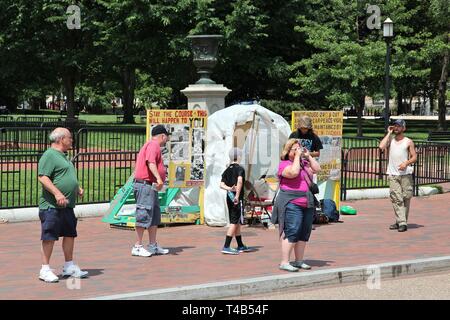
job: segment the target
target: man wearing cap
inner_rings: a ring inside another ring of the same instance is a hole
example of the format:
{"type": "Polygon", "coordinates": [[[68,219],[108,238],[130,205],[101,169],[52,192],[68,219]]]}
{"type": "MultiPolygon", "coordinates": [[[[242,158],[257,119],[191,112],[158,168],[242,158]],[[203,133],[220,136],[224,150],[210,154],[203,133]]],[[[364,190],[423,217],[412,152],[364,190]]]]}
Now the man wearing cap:
{"type": "Polygon", "coordinates": [[[416,162],[417,156],[414,144],[412,140],[404,136],[406,125],[405,121],[401,119],[394,120],[393,125],[388,127],[388,133],[380,143],[379,148],[383,150],[389,149],[389,159],[387,171],[390,188],[390,197],[396,217],[396,223],[390,226],[390,230],[398,230],[398,232],[403,232],[407,231],[407,224],[411,199],[413,195],[413,181],[412,177],[413,169],[412,164],[416,162]]]}
{"type": "Polygon", "coordinates": [[[158,198],[158,192],[162,189],[166,176],[166,170],[163,163],[161,148],[167,143],[169,134],[163,125],[156,125],[151,131],[151,140],[145,143],[140,150],[136,160],[134,186],[134,194],[136,201],[136,223],[135,227],[137,235],[137,241],[132,250],[132,256],[148,257],[159,254],[167,254],[170,250],[161,248],[156,241],[157,228],[161,221],[161,217],[160,206],[158,198]],[[143,246],[142,242],[145,229],[148,229],[149,239],[149,244],[147,248],[143,246]]]}
{"type": "Polygon", "coordinates": [[[312,123],[312,119],[308,116],[302,115],[299,120],[298,129],[290,134],[289,139],[293,138],[299,140],[299,144],[307,149],[310,153],[312,157],[320,157],[320,149],[323,149],[323,146],[319,137],[314,133],[312,123]]]}

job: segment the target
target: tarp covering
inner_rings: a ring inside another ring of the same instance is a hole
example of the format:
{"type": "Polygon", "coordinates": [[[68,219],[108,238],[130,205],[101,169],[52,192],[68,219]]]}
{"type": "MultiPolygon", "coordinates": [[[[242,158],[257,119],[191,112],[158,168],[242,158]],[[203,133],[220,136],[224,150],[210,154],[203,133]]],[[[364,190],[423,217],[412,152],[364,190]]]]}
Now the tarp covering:
{"type": "Polygon", "coordinates": [[[220,188],[221,175],[230,162],[228,154],[231,149],[236,146],[242,149],[243,153],[241,164],[246,171],[246,179],[254,185],[266,177],[275,177],[280,159],[280,153],[291,132],[289,123],[281,116],[259,105],[249,105],[237,104],[216,112],[208,117],[207,142],[205,157],[206,171],[204,204],[205,212],[205,223],[211,226],[223,226],[228,224],[228,210],[226,204],[226,192],[220,188]]]}

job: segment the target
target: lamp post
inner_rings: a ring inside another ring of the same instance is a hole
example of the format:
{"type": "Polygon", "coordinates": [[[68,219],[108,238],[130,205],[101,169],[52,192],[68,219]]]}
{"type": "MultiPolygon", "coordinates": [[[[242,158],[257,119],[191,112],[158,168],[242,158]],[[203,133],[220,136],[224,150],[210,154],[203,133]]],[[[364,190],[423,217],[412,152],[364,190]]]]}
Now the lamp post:
{"type": "Polygon", "coordinates": [[[384,117],[385,123],[385,130],[387,131],[389,124],[389,115],[390,111],[389,104],[390,80],[389,76],[390,64],[391,44],[391,40],[393,36],[393,22],[389,17],[383,22],[383,35],[385,39],[387,48],[386,55],[385,78],[385,113],[384,117]]]}

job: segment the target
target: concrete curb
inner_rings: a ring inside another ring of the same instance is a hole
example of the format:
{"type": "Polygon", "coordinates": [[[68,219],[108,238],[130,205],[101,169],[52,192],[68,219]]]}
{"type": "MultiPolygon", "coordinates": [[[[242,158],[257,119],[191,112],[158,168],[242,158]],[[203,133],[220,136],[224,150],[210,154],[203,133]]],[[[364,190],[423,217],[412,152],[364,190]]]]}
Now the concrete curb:
{"type": "MultiPolygon", "coordinates": [[[[26,208],[6,209],[0,210],[0,220],[11,223],[20,222],[31,221],[35,221],[39,220],[39,209],[36,207],[29,207],[31,208],[26,208]]],[[[75,214],[78,218],[95,217],[103,216],[109,207],[109,203],[101,203],[99,204],[77,205],[75,208],[75,214]]]]}
{"type": "Polygon", "coordinates": [[[374,277],[379,275],[382,282],[382,278],[393,278],[401,276],[427,272],[434,272],[450,270],[450,256],[423,259],[402,261],[398,262],[331,269],[308,272],[300,272],[296,274],[288,274],[230,281],[154,290],[96,297],[85,300],[170,300],[217,299],[266,293],[284,289],[320,287],[321,286],[343,284],[366,281],[371,281],[374,277]]]}
{"type": "MultiPolygon", "coordinates": [[[[375,189],[369,189],[347,190],[346,201],[351,200],[377,199],[385,198],[389,198],[389,188],[379,188],[375,189]]],[[[433,187],[432,187],[419,187],[419,196],[428,196],[440,193],[438,189],[433,187]]]]}
{"type": "MultiPolygon", "coordinates": [[[[10,223],[30,221],[35,221],[39,220],[38,211],[39,211],[37,207],[32,207],[28,208],[24,208],[6,209],[0,210],[0,223],[10,223]]],[[[389,198],[389,188],[382,188],[380,189],[372,189],[348,190],[347,193],[346,201],[355,200],[374,199],[389,198]]],[[[92,217],[103,217],[109,208],[109,203],[100,203],[98,204],[93,204],[77,205],[75,208],[75,213],[78,218],[92,217]]],[[[439,189],[432,187],[419,187],[419,196],[427,196],[437,194],[439,193],[439,189]]]]}

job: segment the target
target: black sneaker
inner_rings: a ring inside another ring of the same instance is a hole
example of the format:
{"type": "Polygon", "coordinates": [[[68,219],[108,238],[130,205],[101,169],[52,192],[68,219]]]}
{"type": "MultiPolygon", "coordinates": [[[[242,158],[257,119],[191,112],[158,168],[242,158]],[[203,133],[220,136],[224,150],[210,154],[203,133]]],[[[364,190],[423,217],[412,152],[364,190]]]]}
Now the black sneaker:
{"type": "Polygon", "coordinates": [[[398,232],[403,232],[407,231],[407,226],[405,225],[401,225],[400,227],[399,225],[398,232]]]}
{"type": "Polygon", "coordinates": [[[395,230],[399,229],[399,225],[396,223],[392,225],[390,225],[389,229],[391,230],[395,230]]]}

